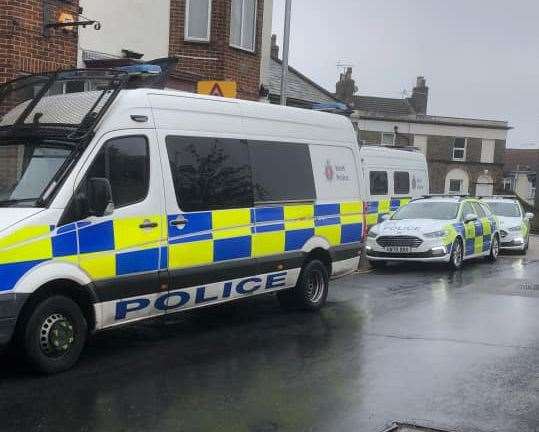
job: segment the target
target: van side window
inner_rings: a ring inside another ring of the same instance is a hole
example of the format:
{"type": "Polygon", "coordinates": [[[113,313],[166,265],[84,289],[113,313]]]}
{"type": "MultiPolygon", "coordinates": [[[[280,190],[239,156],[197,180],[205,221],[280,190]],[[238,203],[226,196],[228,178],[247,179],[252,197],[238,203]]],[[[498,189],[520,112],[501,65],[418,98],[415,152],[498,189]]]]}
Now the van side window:
{"type": "Polygon", "coordinates": [[[241,140],[215,138],[168,136],[166,140],[167,149],[178,205],[183,212],[252,207],[253,199],[251,173],[247,144],[241,140]]]}
{"type": "Polygon", "coordinates": [[[370,195],[388,195],[388,175],[386,171],[370,171],[370,195]]]}
{"type": "Polygon", "coordinates": [[[404,172],[396,171],[394,174],[394,194],[409,194],[410,190],[410,177],[408,172],[404,172]]]}
{"type": "Polygon", "coordinates": [[[315,200],[316,196],[310,151],[307,145],[275,142],[266,142],[250,141],[249,145],[253,174],[253,188],[255,203],[270,202],[303,201],[315,200]]]}
{"type": "Polygon", "coordinates": [[[111,185],[114,204],[115,208],[120,208],[143,201],[148,194],[150,173],[149,145],[146,138],[142,136],[130,136],[111,139],[104,144],[86,175],[85,178],[107,178],[111,185]]]}

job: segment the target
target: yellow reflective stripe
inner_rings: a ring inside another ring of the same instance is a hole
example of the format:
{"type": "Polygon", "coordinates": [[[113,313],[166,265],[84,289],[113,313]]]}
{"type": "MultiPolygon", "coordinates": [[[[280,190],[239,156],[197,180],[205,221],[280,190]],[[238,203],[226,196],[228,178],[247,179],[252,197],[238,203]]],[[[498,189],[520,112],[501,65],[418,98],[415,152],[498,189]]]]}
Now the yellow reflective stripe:
{"type": "Polygon", "coordinates": [[[483,232],[483,235],[489,235],[492,233],[491,228],[491,223],[489,219],[488,218],[484,218],[481,220],[483,232]]]}
{"type": "Polygon", "coordinates": [[[22,228],[5,237],[0,239],[0,249],[16,245],[20,243],[35,239],[41,237],[50,236],[50,227],[47,225],[38,225],[36,226],[30,226],[22,228]]]}
{"type": "Polygon", "coordinates": [[[411,198],[402,198],[404,199],[400,199],[400,207],[401,207],[408,204],[411,200],[411,198]]]}
{"type": "Polygon", "coordinates": [[[315,227],[315,235],[321,237],[325,238],[331,246],[340,245],[341,241],[341,225],[331,225],[329,226],[321,226],[315,227]]]}
{"type": "Polygon", "coordinates": [[[213,262],[214,255],[213,250],[213,240],[203,240],[194,242],[169,245],[169,268],[182,268],[200,265],[209,264],[213,262]]]}
{"type": "Polygon", "coordinates": [[[284,206],[285,230],[292,230],[314,228],[314,205],[291,205],[289,206],[284,206]]]}
{"type": "Polygon", "coordinates": [[[277,254],[281,254],[285,252],[285,231],[279,231],[275,232],[271,232],[252,234],[252,257],[257,257],[270,255],[277,254]]]}
{"type": "Polygon", "coordinates": [[[342,215],[355,214],[363,214],[363,202],[361,201],[355,201],[351,202],[346,202],[340,203],[340,213],[342,217],[342,215]]]}
{"type": "Polygon", "coordinates": [[[229,210],[222,210],[212,211],[212,219],[213,239],[222,239],[245,236],[249,236],[251,233],[251,216],[250,209],[233,209],[229,210]]]}
{"type": "Polygon", "coordinates": [[[443,228],[448,231],[448,235],[446,235],[443,239],[443,244],[446,246],[450,245],[453,243],[457,236],[457,232],[454,226],[453,225],[449,225],[443,228]]]}
{"type": "Polygon", "coordinates": [[[378,223],[378,214],[376,213],[372,213],[374,214],[370,214],[366,215],[366,221],[367,225],[374,225],[378,223]]]}
{"type": "Polygon", "coordinates": [[[390,204],[391,200],[387,199],[385,199],[379,201],[378,210],[378,214],[382,214],[389,213],[390,209],[390,204]]]}
{"type": "Polygon", "coordinates": [[[472,221],[472,223],[465,224],[465,238],[467,239],[471,239],[475,238],[475,225],[472,221]]]}
{"type": "Polygon", "coordinates": [[[87,272],[91,279],[104,279],[116,277],[116,260],[115,253],[91,253],[89,254],[84,254],[80,255],[79,262],[80,267],[87,272]]]}
{"type": "Polygon", "coordinates": [[[483,252],[483,236],[477,236],[474,240],[474,254],[478,254],[483,252]]]}
{"type": "Polygon", "coordinates": [[[113,221],[115,245],[115,250],[118,251],[135,247],[138,248],[146,244],[158,242],[161,237],[161,229],[162,219],[161,215],[155,215],[153,216],[140,216],[117,219],[113,221]],[[158,227],[150,229],[141,229],[140,225],[146,221],[158,224],[158,227]]]}

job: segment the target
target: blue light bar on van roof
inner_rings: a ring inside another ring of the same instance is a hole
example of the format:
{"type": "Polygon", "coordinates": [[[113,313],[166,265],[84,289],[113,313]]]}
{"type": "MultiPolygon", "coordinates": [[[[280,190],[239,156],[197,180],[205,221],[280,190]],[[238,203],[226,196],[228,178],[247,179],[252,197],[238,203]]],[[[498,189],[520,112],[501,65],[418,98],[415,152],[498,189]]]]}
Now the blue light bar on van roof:
{"type": "Polygon", "coordinates": [[[352,111],[346,104],[338,102],[333,102],[331,103],[313,103],[312,108],[313,110],[320,111],[337,113],[346,114],[350,114],[352,111]]]}
{"type": "Polygon", "coordinates": [[[125,66],[115,68],[120,71],[126,72],[130,75],[158,75],[162,73],[162,70],[160,66],[151,64],[139,64],[135,65],[125,66]]]}

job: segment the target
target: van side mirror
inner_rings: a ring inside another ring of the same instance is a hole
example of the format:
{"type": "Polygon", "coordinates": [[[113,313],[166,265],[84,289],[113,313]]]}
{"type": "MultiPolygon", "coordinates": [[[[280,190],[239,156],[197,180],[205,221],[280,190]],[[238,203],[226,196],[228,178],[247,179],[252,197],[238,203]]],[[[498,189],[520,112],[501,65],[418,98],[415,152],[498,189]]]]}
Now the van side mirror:
{"type": "Polygon", "coordinates": [[[465,216],[464,221],[466,223],[473,222],[477,221],[478,217],[477,215],[473,213],[470,213],[465,216]]]}
{"type": "Polygon", "coordinates": [[[528,212],[525,214],[525,218],[529,220],[533,219],[534,217],[534,213],[528,212]]]}
{"type": "Polygon", "coordinates": [[[390,219],[391,219],[392,214],[390,213],[386,213],[388,214],[383,214],[381,217],[381,221],[386,221],[390,219]]]}
{"type": "Polygon", "coordinates": [[[90,215],[100,217],[109,215],[113,213],[114,209],[112,190],[109,180],[105,178],[89,178],[87,185],[87,201],[89,213],[90,215]]]}

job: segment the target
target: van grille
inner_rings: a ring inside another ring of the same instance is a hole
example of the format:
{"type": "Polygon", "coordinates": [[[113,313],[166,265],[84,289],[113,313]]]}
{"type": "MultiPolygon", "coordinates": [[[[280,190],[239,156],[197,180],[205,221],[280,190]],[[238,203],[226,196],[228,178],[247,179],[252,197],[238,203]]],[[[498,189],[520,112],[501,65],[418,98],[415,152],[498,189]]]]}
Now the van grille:
{"type": "Polygon", "coordinates": [[[412,236],[382,236],[377,238],[377,242],[380,246],[385,247],[399,246],[416,248],[420,246],[423,242],[420,238],[412,236]]]}

